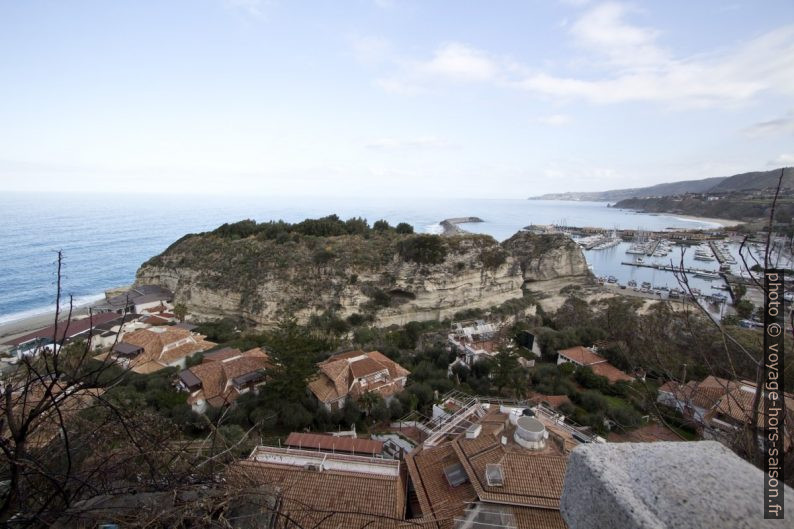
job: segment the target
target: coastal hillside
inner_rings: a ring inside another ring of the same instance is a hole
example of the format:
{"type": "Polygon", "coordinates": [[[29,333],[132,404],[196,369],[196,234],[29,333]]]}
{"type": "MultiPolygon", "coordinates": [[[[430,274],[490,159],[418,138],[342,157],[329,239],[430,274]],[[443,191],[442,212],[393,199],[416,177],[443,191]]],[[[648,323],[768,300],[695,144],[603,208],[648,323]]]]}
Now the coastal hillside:
{"type": "MultiPolygon", "coordinates": [[[[600,192],[570,192],[549,194],[529,198],[533,200],[537,199],[552,200],[617,201],[635,198],[652,198],[679,195],[690,193],[722,193],[734,191],[741,191],[762,190],[776,185],[781,168],[768,171],[759,171],[739,174],[727,177],[715,177],[697,180],[681,181],[660,184],[648,187],[611,190],[600,192]]],[[[794,188],[794,170],[790,168],[785,168],[784,187],[794,188]]]]}
{"type": "MultiPolygon", "coordinates": [[[[710,198],[702,194],[689,194],[681,196],[645,198],[632,198],[619,201],[612,207],[650,213],[664,213],[688,215],[744,221],[751,221],[768,218],[773,198],[773,193],[769,192],[762,194],[758,192],[749,193],[736,191],[722,194],[710,198]]],[[[775,210],[775,217],[778,222],[789,224],[794,215],[794,195],[789,191],[785,191],[778,197],[775,210]]]]}
{"type": "Polygon", "coordinates": [[[489,236],[464,233],[447,237],[412,233],[412,228],[404,223],[392,228],[381,220],[370,227],[361,218],[344,221],[333,215],[322,219],[310,219],[297,224],[246,221],[224,225],[211,232],[185,236],[142,265],[136,273],[136,284],[159,284],[175,292],[175,302],[185,303],[194,317],[208,320],[229,317],[257,327],[270,327],[285,316],[293,316],[303,323],[315,315],[332,314],[337,317],[372,321],[381,326],[449,317],[464,309],[492,307],[523,296],[524,282],[587,276],[588,269],[580,249],[569,238],[522,233],[501,244],[489,236]]]}

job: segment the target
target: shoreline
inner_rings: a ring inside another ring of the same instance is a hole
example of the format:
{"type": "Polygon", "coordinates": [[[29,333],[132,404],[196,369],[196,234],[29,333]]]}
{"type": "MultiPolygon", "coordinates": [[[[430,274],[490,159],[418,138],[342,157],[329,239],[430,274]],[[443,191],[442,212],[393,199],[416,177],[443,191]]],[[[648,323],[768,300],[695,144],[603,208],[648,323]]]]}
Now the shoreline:
{"type": "Polygon", "coordinates": [[[691,215],[667,213],[662,213],[662,215],[670,216],[678,219],[698,221],[703,222],[707,222],[720,225],[722,227],[726,228],[739,226],[746,223],[746,221],[742,221],[727,219],[713,218],[693,216],[691,215]]]}
{"type": "MultiPolygon", "coordinates": [[[[747,222],[738,220],[696,216],[692,215],[669,212],[652,212],[634,209],[622,208],[613,208],[615,209],[653,216],[663,216],[672,218],[677,220],[694,221],[716,224],[723,228],[734,227],[748,223],[747,222]]],[[[706,228],[691,228],[697,230],[708,229],[706,228]]],[[[672,228],[668,227],[667,230],[681,228],[672,228]]]]}
{"type": "MultiPolygon", "coordinates": [[[[0,342],[5,342],[33,331],[53,325],[55,321],[55,309],[33,315],[22,317],[18,319],[0,323],[0,342]]],[[[88,303],[76,306],[72,309],[72,319],[79,318],[88,315],[89,309],[94,303],[88,303]]],[[[64,321],[68,314],[68,309],[61,311],[59,321],[64,321]]]]}

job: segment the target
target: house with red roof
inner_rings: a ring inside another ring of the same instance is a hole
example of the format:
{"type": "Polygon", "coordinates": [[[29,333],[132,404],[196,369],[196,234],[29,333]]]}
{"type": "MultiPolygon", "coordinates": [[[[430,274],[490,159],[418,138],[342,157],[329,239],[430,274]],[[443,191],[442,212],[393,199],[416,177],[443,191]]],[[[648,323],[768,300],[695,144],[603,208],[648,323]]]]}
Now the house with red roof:
{"type": "Polygon", "coordinates": [[[269,355],[260,348],[251,349],[244,352],[233,348],[224,348],[204,355],[202,363],[183,370],[179,375],[179,386],[190,393],[187,401],[197,413],[204,412],[209,406],[218,408],[233,403],[240,395],[255,390],[266,382],[266,369],[271,366],[269,355]]]}
{"type": "Polygon", "coordinates": [[[378,351],[365,352],[361,351],[352,351],[332,356],[318,365],[318,373],[309,383],[308,388],[320,402],[330,411],[341,408],[349,397],[355,399],[368,392],[375,392],[387,400],[403,390],[410,372],[378,351]]]}
{"type": "Polygon", "coordinates": [[[621,381],[632,382],[635,378],[614,366],[604,357],[596,353],[593,349],[580,346],[574,347],[558,351],[558,356],[557,365],[571,363],[577,366],[588,367],[592,370],[594,374],[607,378],[611,384],[621,381]]]}
{"type": "Polygon", "coordinates": [[[19,358],[28,355],[34,355],[46,350],[51,352],[57,349],[60,344],[80,339],[88,340],[99,334],[96,327],[113,322],[123,322],[123,316],[115,313],[98,313],[80,318],[73,318],[69,320],[64,320],[54,324],[5,341],[1,344],[8,348],[10,354],[19,358]]]}
{"type": "MultiPolygon", "coordinates": [[[[753,421],[756,386],[755,382],[744,380],[728,380],[711,375],[700,381],[690,381],[684,384],[671,380],[662,385],[658,391],[657,402],[676,409],[699,428],[704,438],[716,440],[730,446],[737,437],[742,434],[753,421]]],[[[783,398],[786,421],[794,421],[794,394],[783,392],[783,398]]],[[[766,418],[762,399],[756,421],[762,431],[766,418]]],[[[791,434],[787,433],[783,440],[784,451],[788,452],[794,443],[791,434]]],[[[759,446],[762,442],[762,433],[759,433],[759,446]]],[[[763,393],[759,398],[763,399],[763,393]]]]}

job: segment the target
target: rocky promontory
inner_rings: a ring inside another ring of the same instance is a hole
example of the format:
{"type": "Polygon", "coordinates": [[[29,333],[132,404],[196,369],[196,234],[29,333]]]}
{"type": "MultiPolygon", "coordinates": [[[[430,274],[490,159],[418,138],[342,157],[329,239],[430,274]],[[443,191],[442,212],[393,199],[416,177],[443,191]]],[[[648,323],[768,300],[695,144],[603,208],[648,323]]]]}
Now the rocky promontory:
{"type": "Polygon", "coordinates": [[[329,313],[345,318],[357,315],[381,326],[449,317],[464,309],[492,307],[525,295],[522,286],[528,282],[589,275],[581,250],[566,237],[521,232],[501,244],[488,235],[466,234],[443,236],[416,233],[405,223],[392,228],[382,220],[370,227],[361,219],[341,220],[334,216],[291,224],[280,222],[257,223],[250,221],[224,225],[211,232],[187,235],[138,268],[135,284],[157,284],[173,290],[176,302],[185,303],[194,318],[208,320],[230,317],[258,327],[270,327],[287,315],[305,323],[311,316],[329,313]]]}
{"type": "Polygon", "coordinates": [[[458,217],[456,218],[451,218],[441,221],[440,224],[443,229],[443,235],[447,236],[468,233],[467,231],[459,227],[459,224],[474,223],[480,223],[485,221],[478,217],[458,217]]]}

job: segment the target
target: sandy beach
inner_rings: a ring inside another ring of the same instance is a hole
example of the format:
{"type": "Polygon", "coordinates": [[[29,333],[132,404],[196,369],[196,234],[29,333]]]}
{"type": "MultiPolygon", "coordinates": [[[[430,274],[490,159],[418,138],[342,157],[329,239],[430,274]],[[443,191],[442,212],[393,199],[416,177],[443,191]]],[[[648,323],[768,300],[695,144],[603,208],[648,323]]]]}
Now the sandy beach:
{"type": "Polygon", "coordinates": [[[718,224],[723,227],[733,227],[745,224],[745,222],[743,221],[724,219],[699,217],[695,216],[679,214],[671,214],[673,213],[667,214],[676,218],[713,223],[718,224]]]}

